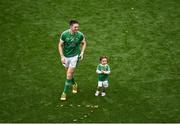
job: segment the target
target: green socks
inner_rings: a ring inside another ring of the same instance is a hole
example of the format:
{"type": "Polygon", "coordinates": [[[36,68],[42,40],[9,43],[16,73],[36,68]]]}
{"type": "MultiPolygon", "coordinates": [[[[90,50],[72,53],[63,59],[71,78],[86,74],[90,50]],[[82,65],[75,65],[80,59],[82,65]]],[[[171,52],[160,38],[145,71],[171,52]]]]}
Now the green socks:
{"type": "Polygon", "coordinates": [[[66,79],[65,85],[64,88],[64,93],[67,93],[69,91],[70,87],[70,86],[75,84],[75,80],[74,77],[71,79],[66,79]]]}
{"type": "Polygon", "coordinates": [[[72,81],[72,85],[76,84],[75,83],[75,80],[73,76],[72,81]]]}
{"type": "Polygon", "coordinates": [[[67,93],[69,89],[72,84],[72,79],[67,79],[65,83],[64,89],[64,93],[67,93]]]}

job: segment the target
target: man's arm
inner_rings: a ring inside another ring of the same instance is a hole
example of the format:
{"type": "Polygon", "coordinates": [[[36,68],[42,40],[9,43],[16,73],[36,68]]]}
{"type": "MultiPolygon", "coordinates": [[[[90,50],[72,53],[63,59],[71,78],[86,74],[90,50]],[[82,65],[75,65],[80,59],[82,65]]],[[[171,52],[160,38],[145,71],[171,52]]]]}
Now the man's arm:
{"type": "Polygon", "coordinates": [[[61,61],[63,65],[65,63],[64,59],[63,50],[62,52],[63,46],[63,41],[60,39],[58,47],[59,53],[61,57],[61,61]]]}
{"type": "Polygon", "coordinates": [[[86,42],[85,37],[81,43],[82,44],[80,56],[82,61],[84,53],[84,52],[86,48],[86,42]]]}

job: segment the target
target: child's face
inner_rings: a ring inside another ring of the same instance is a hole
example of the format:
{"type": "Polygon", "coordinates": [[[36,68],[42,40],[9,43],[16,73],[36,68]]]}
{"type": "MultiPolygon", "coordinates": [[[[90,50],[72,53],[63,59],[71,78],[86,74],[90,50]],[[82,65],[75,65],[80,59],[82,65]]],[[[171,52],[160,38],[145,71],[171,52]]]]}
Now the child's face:
{"type": "Polygon", "coordinates": [[[101,61],[102,66],[103,65],[107,64],[107,59],[105,58],[104,57],[101,61]]]}

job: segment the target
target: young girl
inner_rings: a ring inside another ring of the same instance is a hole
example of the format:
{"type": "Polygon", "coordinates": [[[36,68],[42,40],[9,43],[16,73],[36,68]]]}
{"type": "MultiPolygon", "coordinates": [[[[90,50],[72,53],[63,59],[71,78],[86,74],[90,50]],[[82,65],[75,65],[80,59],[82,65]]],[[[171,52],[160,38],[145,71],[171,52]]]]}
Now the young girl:
{"type": "Polygon", "coordinates": [[[98,74],[98,84],[97,89],[95,95],[96,96],[100,95],[101,93],[101,96],[105,96],[106,95],[105,90],[108,86],[108,80],[110,72],[110,68],[108,64],[108,57],[106,56],[101,56],[100,59],[100,63],[97,67],[96,73],[98,74]]]}

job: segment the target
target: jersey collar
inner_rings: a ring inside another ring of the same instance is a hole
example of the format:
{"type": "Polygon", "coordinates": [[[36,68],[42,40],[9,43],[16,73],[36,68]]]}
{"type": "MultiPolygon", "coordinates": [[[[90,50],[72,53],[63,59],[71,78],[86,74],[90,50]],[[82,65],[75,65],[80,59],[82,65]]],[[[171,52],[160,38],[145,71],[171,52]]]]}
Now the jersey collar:
{"type": "Polygon", "coordinates": [[[100,64],[102,66],[107,66],[107,64],[104,65],[100,64]]]}
{"type": "Polygon", "coordinates": [[[69,30],[68,30],[71,35],[73,35],[77,33],[78,32],[73,33],[70,28],[69,30]]]}

